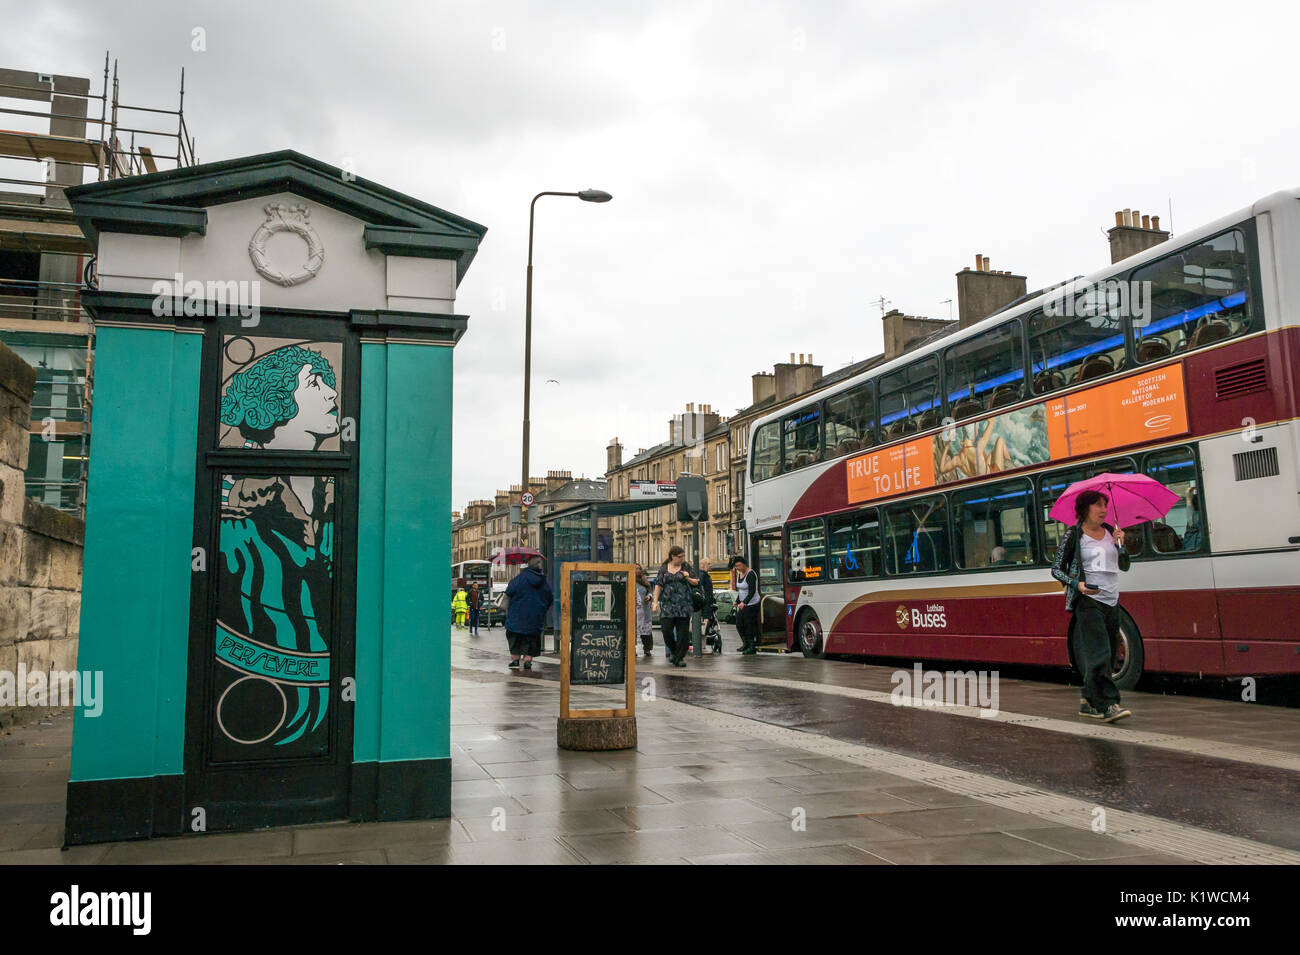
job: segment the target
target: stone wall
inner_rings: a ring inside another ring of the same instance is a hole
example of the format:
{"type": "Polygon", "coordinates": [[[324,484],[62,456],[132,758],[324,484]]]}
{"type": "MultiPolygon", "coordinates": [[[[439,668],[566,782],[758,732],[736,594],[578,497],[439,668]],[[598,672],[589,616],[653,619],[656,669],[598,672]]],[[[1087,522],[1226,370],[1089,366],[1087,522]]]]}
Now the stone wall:
{"type": "MultiPolygon", "coordinates": [[[[30,409],[35,379],[33,369],[4,344],[0,342],[0,680],[14,681],[22,664],[27,672],[75,669],[79,628],[84,524],[78,519],[25,496],[25,470],[28,462],[30,409]]],[[[49,713],[47,707],[0,705],[0,726],[37,719],[49,713]]]]}

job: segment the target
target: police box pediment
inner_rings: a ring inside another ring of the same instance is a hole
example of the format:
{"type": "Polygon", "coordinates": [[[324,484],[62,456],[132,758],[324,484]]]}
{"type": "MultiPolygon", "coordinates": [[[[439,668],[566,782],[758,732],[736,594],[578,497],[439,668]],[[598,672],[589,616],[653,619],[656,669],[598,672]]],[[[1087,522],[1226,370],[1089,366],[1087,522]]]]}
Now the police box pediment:
{"type": "Polygon", "coordinates": [[[245,238],[255,269],[268,281],[287,287],[309,281],[319,273],[328,251],[313,233],[322,214],[312,210],[320,206],[359,221],[363,249],[388,255],[455,260],[457,284],[462,278],[487,230],[484,226],[290,149],[276,152],[72,187],[65,192],[85,234],[96,243],[102,231],[181,237],[206,236],[213,225],[213,211],[219,207],[266,197],[276,197],[258,209],[260,219],[245,238]],[[295,233],[306,243],[302,264],[289,268],[272,263],[266,244],[280,233],[295,233]]]}

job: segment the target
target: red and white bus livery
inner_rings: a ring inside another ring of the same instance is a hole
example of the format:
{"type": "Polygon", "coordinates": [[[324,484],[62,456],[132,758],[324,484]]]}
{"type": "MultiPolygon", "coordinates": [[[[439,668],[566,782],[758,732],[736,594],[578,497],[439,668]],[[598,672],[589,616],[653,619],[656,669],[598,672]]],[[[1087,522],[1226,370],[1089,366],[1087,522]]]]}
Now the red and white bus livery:
{"type": "Polygon", "coordinates": [[[766,590],[784,595],[788,646],[815,657],[824,653],[1060,666],[1072,660],[1062,588],[1048,572],[1064,527],[1046,515],[1067,485],[1095,473],[1143,471],[1177,492],[1181,499],[1163,520],[1127,527],[1132,570],[1121,577],[1122,639],[1115,678],[1130,688],[1144,671],[1230,676],[1300,673],[1300,190],[1271,195],[1248,208],[1089,275],[1025,299],[963,330],[936,338],[755,422],[751,429],[745,516],[751,551],[766,590]]]}

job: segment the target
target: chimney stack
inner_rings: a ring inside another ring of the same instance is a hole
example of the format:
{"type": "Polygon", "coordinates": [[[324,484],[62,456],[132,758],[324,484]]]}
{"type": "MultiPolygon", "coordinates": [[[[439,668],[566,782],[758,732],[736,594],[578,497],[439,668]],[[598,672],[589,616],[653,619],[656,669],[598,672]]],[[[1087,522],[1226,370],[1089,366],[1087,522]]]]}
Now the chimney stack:
{"type": "Polygon", "coordinates": [[[989,257],[976,252],[976,269],[963,268],[957,275],[959,327],[965,328],[979,321],[1026,294],[1027,284],[1025,276],[1015,275],[1008,270],[991,271],[989,257]]]}
{"type": "Polygon", "coordinates": [[[607,474],[621,467],[623,460],[623,447],[616,436],[607,446],[607,474]]]}
{"type": "Polygon", "coordinates": [[[1112,264],[1132,256],[1167,240],[1170,234],[1160,229],[1158,216],[1144,215],[1135,209],[1123,209],[1115,212],[1115,226],[1107,232],[1110,247],[1112,264]]]}

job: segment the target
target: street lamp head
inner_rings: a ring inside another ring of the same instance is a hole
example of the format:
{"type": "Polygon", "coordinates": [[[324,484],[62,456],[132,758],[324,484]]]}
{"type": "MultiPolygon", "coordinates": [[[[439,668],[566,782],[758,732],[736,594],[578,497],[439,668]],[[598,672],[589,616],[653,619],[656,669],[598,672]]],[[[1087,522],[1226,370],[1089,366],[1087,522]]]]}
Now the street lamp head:
{"type": "Polygon", "coordinates": [[[604,191],[592,189],[588,189],[579,192],[577,195],[584,201],[591,202],[607,202],[612,199],[612,195],[604,191]]]}

